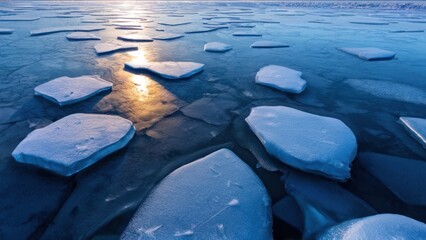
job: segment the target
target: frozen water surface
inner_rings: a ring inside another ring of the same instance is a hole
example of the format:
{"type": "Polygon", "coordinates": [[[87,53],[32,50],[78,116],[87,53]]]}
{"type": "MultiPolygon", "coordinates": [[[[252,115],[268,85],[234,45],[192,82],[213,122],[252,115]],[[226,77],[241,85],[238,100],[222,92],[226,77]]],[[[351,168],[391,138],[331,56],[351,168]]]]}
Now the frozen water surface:
{"type": "MultiPolygon", "coordinates": [[[[409,32],[426,29],[425,2],[365,1],[361,2],[349,1],[223,2],[73,1],[0,1],[0,28],[14,29],[13,34],[0,34],[0,203],[0,239],[102,239],[119,237],[138,208],[158,182],[179,167],[225,147],[229,148],[253,169],[265,185],[273,204],[282,199],[287,192],[278,178],[291,167],[269,154],[244,120],[255,106],[285,106],[319,115],[340,119],[352,130],[357,139],[359,151],[380,153],[387,156],[425,161],[426,151],[401,125],[398,117],[403,116],[425,119],[426,37],[425,32],[409,32]],[[137,133],[126,147],[68,179],[15,161],[10,153],[31,132],[74,113],[106,114],[120,116],[133,122],[137,133]],[[34,88],[60,76],[77,77],[96,74],[114,84],[109,94],[98,94],[75,104],[60,107],[34,95],[34,88]],[[283,66],[302,72],[309,86],[300,94],[288,94],[257,84],[254,80],[259,69],[269,65],[283,66]],[[123,67],[125,63],[178,62],[205,63],[204,70],[183,81],[170,81],[148,71],[134,71],[123,67]],[[101,41],[68,41],[66,32],[29,37],[31,31],[38,29],[75,30],[74,26],[106,28],[92,33],[101,38],[109,50],[114,51],[129,43],[132,51],[120,50],[112,54],[96,54],[95,46],[101,41]],[[339,51],[335,47],[370,47],[395,52],[395,61],[363,61],[339,51]],[[154,37],[163,32],[186,35],[178,40],[143,43],[130,43],[117,40],[118,36],[136,33],[154,37]],[[202,47],[209,42],[222,42],[233,46],[233,50],[218,54],[207,54],[202,47]],[[249,46],[259,40],[271,40],[291,45],[284,49],[253,49],[249,46]],[[263,34],[256,37],[232,36],[236,32],[253,32],[263,34]],[[385,25],[355,24],[349,22],[389,23],[385,25]],[[188,23],[181,25],[162,25],[158,23],[188,23]],[[139,25],[130,29],[124,25],[139,25]]],[[[412,201],[403,201],[383,182],[371,176],[355,158],[351,170],[351,180],[338,186],[366,201],[380,212],[398,213],[425,222],[426,210],[424,206],[413,206],[412,201]]],[[[284,222],[274,218],[274,239],[298,239],[284,222]]],[[[216,227],[218,234],[228,232],[226,224],[216,227]]],[[[407,191],[418,201],[414,188],[407,185],[407,191]]]]}
{"type": "Polygon", "coordinates": [[[426,119],[417,118],[409,117],[400,117],[401,122],[405,128],[410,134],[414,138],[425,148],[426,148],[426,119]]]}

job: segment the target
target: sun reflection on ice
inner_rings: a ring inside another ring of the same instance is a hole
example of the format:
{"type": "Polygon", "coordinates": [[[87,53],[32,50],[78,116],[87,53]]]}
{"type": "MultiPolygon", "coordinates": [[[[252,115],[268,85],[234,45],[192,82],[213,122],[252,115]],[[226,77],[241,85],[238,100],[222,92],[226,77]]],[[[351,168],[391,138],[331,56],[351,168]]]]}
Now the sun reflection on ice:
{"type": "Polygon", "coordinates": [[[131,77],[131,81],[135,84],[136,88],[142,99],[141,100],[146,99],[144,98],[148,97],[150,90],[149,86],[150,86],[152,80],[149,78],[145,76],[141,75],[132,75],[131,77]]]}

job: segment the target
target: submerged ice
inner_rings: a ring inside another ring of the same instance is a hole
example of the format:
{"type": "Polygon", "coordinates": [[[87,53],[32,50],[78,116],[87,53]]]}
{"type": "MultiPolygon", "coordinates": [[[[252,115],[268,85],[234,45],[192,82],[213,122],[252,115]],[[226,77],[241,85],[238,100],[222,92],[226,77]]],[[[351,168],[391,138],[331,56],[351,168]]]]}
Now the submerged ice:
{"type": "Polygon", "coordinates": [[[414,139],[416,139],[426,150],[426,119],[410,117],[400,117],[399,119],[401,123],[402,123],[404,127],[414,139]]]}

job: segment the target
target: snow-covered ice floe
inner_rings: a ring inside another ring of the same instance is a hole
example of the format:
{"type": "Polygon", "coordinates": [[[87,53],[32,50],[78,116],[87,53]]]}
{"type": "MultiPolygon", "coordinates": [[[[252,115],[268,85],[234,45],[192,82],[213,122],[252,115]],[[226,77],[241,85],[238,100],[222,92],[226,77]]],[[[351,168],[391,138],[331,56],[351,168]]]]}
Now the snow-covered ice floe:
{"type": "Polygon", "coordinates": [[[152,38],[145,35],[139,34],[128,34],[126,35],[118,36],[117,38],[121,40],[128,41],[146,42],[152,42],[153,40],[152,38]]]}
{"type": "Polygon", "coordinates": [[[254,48],[278,48],[289,47],[289,45],[280,42],[267,40],[263,40],[261,41],[257,41],[250,45],[252,46],[249,47],[254,48]]]}
{"type": "Polygon", "coordinates": [[[34,17],[18,16],[2,16],[4,17],[0,17],[0,21],[33,21],[38,20],[41,18],[39,17],[34,17]]]}
{"type": "Polygon", "coordinates": [[[94,26],[64,26],[62,27],[55,27],[43,28],[35,30],[33,30],[30,32],[31,36],[34,36],[43,35],[61,32],[74,32],[72,31],[79,32],[83,32],[98,31],[106,29],[104,27],[94,26]]]}
{"type": "Polygon", "coordinates": [[[127,51],[138,50],[138,46],[133,44],[127,44],[109,43],[100,43],[95,45],[95,50],[97,54],[104,54],[113,53],[119,51],[127,51]]]}
{"type": "Polygon", "coordinates": [[[181,21],[171,20],[169,21],[159,21],[158,24],[168,26],[177,26],[191,24],[191,22],[187,21],[181,21]]]}
{"type": "Polygon", "coordinates": [[[245,120],[269,153],[283,162],[298,169],[309,172],[317,173],[336,180],[347,180],[350,176],[350,166],[355,157],[357,150],[357,144],[355,136],[349,128],[340,120],[333,118],[316,115],[291,108],[282,106],[262,106],[252,108],[250,115],[245,120]]]}
{"type": "Polygon", "coordinates": [[[233,47],[230,45],[224,43],[218,42],[209,42],[204,45],[204,51],[209,52],[225,52],[231,50],[233,47]]]}
{"type": "Polygon", "coordinates": [[[135,129],[132,123],[128,120],[117,116],[97,114],[79,114],[70,115],[59,120],[43,128],[38,129],[30,133],[15,149],[12,154],[16,161],[33,165],[49,170],[61,175],[68,176],[72,175],[93,164],[108,155],[126,146],[135,133],[135,129]]]}
{"type": "Polygon", "coordinates": [[[390,51],[372,47],[358,48],[349,48],[343,47],[345,48],[336,48],[339,50],[352,55],[356,56],[361,59],[370,61],[385,60],[390,60],[394,58],[396,54],[395,53],[390,51]]]}
{"type": "Polygon", "coordinates": [[[404,128],[408,131],[410,135],[414,138],[425,148],[426,148],[426,119],[410,117],[400,117],[399,119],[402,124],[403,124],[404,128]]]}
{"type": "Polygon", "coordinates": [[[292,69],[281,66],[273,65],[268,66],[264,67],[259,70],[256,75],[255,82],[267,86],[286,92],[295,93],[299,93],[303,91],[306,87],[306,81],[301,78],[302,72],[297,71],[292,69]]]}
{"type": "Polygon", "coordinates": [[[268,240],[272,239],[272,225],[270,199],[266,190],[261,181],[251,169],[229,149],[221,149],[205,157],[183,166],[173,172],[163,179],[152,191],[140,207],[121,236],[122,240],[154,238],[161,239],[189,238],[194,239],[251,239],[268,240]]]}
{"type": "Polygon", "coordinates": [[[361,167],[367,171],[371,175],[382,183],[400,199],[407,204],[418,206],[426,206],[426,174],[425,176],[426,168],[426,162],[421,160],[403,158],[374,153],[367,153],[363,152],[358,155],[357,159],[359,162],[361,167]]]}
{"type": "Polygon", "coordinates": [[[165,78],[170,79],[177,79],[188,78],[197,73],[201,72],[204,68],[204,64],[193,62],[174,62],[170,61],[164,62],[153,62],[141,63],[138,61],[134,61],[136,62],[131,62],[125,63],[125,66],[131,69],[138,70],[147,70],[157,74],[165,78]]]}
{"type": "Polygon", "coordinates": [[[13,29],[5,28],[0,28],[0,34],[11,34],[15,31],[13,29]]]}
{"type": "Polygon", "coordinates": [[[249,31],[240,31],[232,33],[233,36],[262,36],[262,34],[260,33],[249,31]]]}
{"type": "Polygon", "coordinates": [[[158,35],[152,38],[155,40],[171,40],[183,37],[185,36],[181,34],[167,33],[163,33],[158,35]]]}
{"type": "Polygon", "coordinates": [[[367,239],[424,239],[426,235],[426,224],[402,215],[394,214],[380,214],[372,216],[366,217],[347,221],[330,228],[317,238],[320,240],[344,240],[367,239]]]}
{"type": "Polygon", "coordinates": [[[73,40],[77,41],[82,40],[101,40],[101,38],[93,34],[84,32],[73,32],[68,34],[67,33],[66,38],[69,40],[73,40]]]}
{"type": "Polygon", "coordinates": [[[385,81],[385,80],[356,79],[355,79],[347,79],[345,83],[357,90],[381,98],[398,101],[421,105],[426,105],[426,93],[423,89],[401,83],[385,81]]]}
{"type": "Polygon", "coordinates": [[[67,105],[82,101],[91,97],[103,91],[111,90],[113,85],[113,84],[103,79],[97,75],[89,75],[87,76],[83,76],[72,78],[66,76],[57,78],[36,87],[34,90],[35,95],[41,96],[61,106],[67,105]]]}

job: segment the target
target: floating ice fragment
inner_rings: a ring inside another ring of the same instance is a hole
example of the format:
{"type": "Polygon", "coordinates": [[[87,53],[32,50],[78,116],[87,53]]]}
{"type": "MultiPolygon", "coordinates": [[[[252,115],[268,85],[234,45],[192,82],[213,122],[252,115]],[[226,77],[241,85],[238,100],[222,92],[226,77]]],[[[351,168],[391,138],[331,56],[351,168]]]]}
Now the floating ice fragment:
{"type": "Polygon", "coordinates": [[[246,31],[240,31],[232,33],[233,36],[262,36],[262,34],[256,32],[246,31]]]}
{"type": "Polygon", "coordinates": [[[263,40],[262,41],[258,41],[250,45],[252,46],[249,47],[254,48],[277,48],[290,47],[288,46],[290,45],[275,41],[263,40]]]}
{"type": "Polygon", "coordinates": [[[61,175],[68,176],[72,175],[93,164],[108,155],[126,146],[133,136],[135,132],[132,122],[118,116],[95,114],[72,114],[57,121],[43,128],[38,129],[30,133],[15,149],[12,154],[16,161],[34,165],[54,172],[61,175]]]}
{"type": "Polygon", "coordinates": [[[153,39],[158,40],[171,40],[183,37],[185,36],[181,34],[167,33],[162,33],[164,34],[160,34],[154,37],[153,39]]]}
{"type": "Polygon", "coordinates": [[[118,36],[117,38],[121,40],[128,41],[146,42],[152,42],[153,40],[152,38],[145,35],[139,34],[127,34],[129,35],[118,36]]]}
{"type": "Polygon", "coordinates": [[[0,34],[11,34],[15,31],[13,29],[5,28],[0,28],[0,34]]]}
{"type": "Polygon", "coordinates": [[[95,50],[97,54],[106,54],[115,52],[120,51],[127,51],[136,50],[138,49],[138,45],[128,44],[108,43],[100,43],[95,45],[95,50]]]}
{"type": "Polygon", "coordinates": [[[231,239],[272,239],[270,203],[268,194],[262,183],[249,167],[231,151],[226,149],[222,149],[205,157],[181,167],[170,174],[161,181],[142,204],[120,238],[124,240],[138,238],[138,229],[149,223],[152,226],[163,226],[155,231],[156,239],[171,239],[177,236],[190,236],[194,239],[219,239],[224,238],[226,225],[226,238],[231,239]],[[228,180],[240,182],[244,188],[226,188],[228,180]],[[219,167],[222,175],[218,177],[212,176],[210,167],[219,167]]]}
{"type": "Polygon", "coordinates": [[[426,148],[426,119],[409,117],[400,117],[399,119],[403,125],[405,129],[409,132],[411,136],[415,139],[425,148],[426,148]]]}
{"type": "Polygon", "coordinates": [[[2,16],[4,17],[0,17],[0,21],[34,21],[40,19],[40,17],[31,17],[15,16],[2,16]]]}
{"type": "Polygon", "coordinates": [[[303,91],[306,87],[306,81],[301,78],[302,73],[298,71],[288,68],[281,66],[274,65],[270,65],[260,69],[256,75],[256,83],[275,88],[282,91],[286,92],[295,93],[299,93],[303,91]]]}
{"type": "Polygon", "coordinates": [[[147,70],[155,73],[165,78],[170,79],[177,79],[188,78],[197,73],[202,71],[204,67],[204,64],[192,62],[170,62],[172,61],[164,62],[153,62],[141,63],[137,61],[133,62],[124,63],[126,67],[136,70],[147,70]]]}
{"type": "Polygon", "coordinates": [[[376,215],[347,221],[330,228],[317,238],[320,240],[345,240],[368,239],[424,239],[426,235],[426,224],[402,215],[394,214],[380,214],[376,215]]]}
{"type": "Polygon", "coordinates": [[[395,57],[395,53],[390,51],[372,47],[368,47],[364,48],[337,48],[337,49],[349,54],[356,56],[364,60],[372,61],[383,60],[389,60],[394,58],[395,57]]]}
{"type": "Polygon", "coordinates": [[[233,47],[230,45],[224,43],[218,42],[210,42],[204,45],[204,51],[209,52],[225,52],[231,50],[233,47]]]}
{"type": "Polygon", "coordinates": [[[192,23],[188,21],[176,21],[174,18],[173,20],[167,21],[161,21],[157,23],[161,25],[172,26],[176,26],[190,24],[192,23]]]}
{"type": "Polygon", "coordinates": [[[74,32],[67,35],[66,36],[67,39],[70,40],[76,40],[74,41],[83,40],[101,40],[101,38],[95,35],[90,33],[80,32],[74,32]]]}
{"type": "Polygon", "coordinates": [[[31,36],[45,35],[48,34],[62,32],[71,32],[75,31],[78,32],[78,31],[82,32],[86,32],[103,30],[105,29],[104,27],[92,26],[64,26],[62,27],[53,27],[45,28],[34,30],[30,32],[31,36]]]}
{"type": "Polygon", "coordinates": [[[103,91],[111,90],[113,84],[103,79],[96,75],[91,76],[82,76],[74,78],[67,77],[63,77],[57,78],[41,85],[37,86],[34,90],[35,95],[41,96],[61,106],[67,105],[82,101],[91,97],[103,91]]]}
{"type": "Polygon", "coordinates": [[[282,106],[262,106],[252,108],[250,115],[246,118],[246,122],[265,147],[268,152],[283,162],[298,169],[309,172],[318,173],[330,178],[338,180],[347,180],[350,176],[350,166],[356,154],[357,148],[356,138],[350,129],[341,121],[335,118],[325,117],[308,113],[291,108],[282,106]]]}

